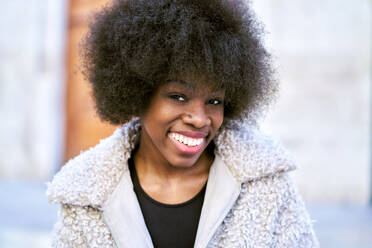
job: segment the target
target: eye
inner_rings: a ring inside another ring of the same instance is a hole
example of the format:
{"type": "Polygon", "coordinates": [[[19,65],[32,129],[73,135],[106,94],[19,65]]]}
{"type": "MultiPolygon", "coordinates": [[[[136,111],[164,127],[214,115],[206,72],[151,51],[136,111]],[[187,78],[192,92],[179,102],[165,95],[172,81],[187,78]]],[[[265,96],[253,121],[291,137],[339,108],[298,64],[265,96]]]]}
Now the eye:
{"type": "Polygon", "coordinates": [[[175,100],[179,102],[184,102],[186,101],[186,97],[182,95],[177,94],[173,94],[169,96],[170,98],[175,100]]]}
{"type": "Polygon", "coordinates": [[[214,105],[218,105],[222,104],[222,101],[218,99],[212,99],[208,101],[208,103],[214,105]]]}

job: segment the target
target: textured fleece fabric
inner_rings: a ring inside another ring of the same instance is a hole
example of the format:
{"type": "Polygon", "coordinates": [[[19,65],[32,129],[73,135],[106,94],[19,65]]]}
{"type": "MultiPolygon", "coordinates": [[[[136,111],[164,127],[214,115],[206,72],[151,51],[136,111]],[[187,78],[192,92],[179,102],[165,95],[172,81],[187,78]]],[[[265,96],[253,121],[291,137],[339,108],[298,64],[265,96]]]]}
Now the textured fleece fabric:
{"type": "MultiPolygon", "coordinates": [[[[295,163],[281,145],[261,133],[257,127],[240,123],[221,128],[219,133],[214,140],[216,145],[215,154],[220,157],[240,186],[240,194],[213,235],[204,246],[209,248],[222,247],[227,248],[236,247],[318,247],[318,243],[312,228],[312,224],[305,208],[304,204],[287,172],[295,169],[295,163]]],[[[103,206],[113,192],[120,181],[123,174],[128,172],[127,160],[139,140],[140,130],[140,120],[136,118],[115,131],[113,135],[103,140],[99,144],[69,161],[48,185],[47,195],[50,202],[61,204],[58,220],[54,227],[53,236],[53,247],[65,248],[70,247],[118,247],[112,235],[102,216],[103,206]]]]}

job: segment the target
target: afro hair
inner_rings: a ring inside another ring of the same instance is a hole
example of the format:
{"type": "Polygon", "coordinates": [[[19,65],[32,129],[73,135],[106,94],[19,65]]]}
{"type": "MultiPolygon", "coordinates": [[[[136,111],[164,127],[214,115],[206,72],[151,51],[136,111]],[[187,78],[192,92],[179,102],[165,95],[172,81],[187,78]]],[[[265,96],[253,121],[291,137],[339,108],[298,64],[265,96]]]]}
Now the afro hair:
{"type": "Polygon", "coordinates": [[[83,65],[85,75],[92,86],[93,96],[98,114],[102,119],[114,124],[123,124],[134,116],[139,116],[147,107],[152,94],[165,79],[170,77],[175,78],[185,75],[193,75],[207,77],[218,87],[225,89],[224,110],[224,117],[231,120],[238,119],[242,112],[250,112],[262,109],[270,103],[277,90],[277,85],[273,77],[270,56],[265,49],[261,39],[262,27],[244,0],[117,0],[104,7],[94,15],[87,35],[82,44],[83,65]]]}

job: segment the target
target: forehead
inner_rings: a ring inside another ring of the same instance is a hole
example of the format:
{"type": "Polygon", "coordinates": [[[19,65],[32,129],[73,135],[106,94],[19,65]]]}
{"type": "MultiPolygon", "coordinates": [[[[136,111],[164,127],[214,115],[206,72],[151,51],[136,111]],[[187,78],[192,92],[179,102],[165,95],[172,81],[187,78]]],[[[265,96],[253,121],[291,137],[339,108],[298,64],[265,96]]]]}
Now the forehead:
{"type": "Polygon", "coordinates": [[[224,89],[218,85],[216,83],[204,80],[179,79],[168,79],[161,87],[165,90],[179,90],[186,91],[194,93],[209,94],[222,94],[224,93],[224,89]]]}

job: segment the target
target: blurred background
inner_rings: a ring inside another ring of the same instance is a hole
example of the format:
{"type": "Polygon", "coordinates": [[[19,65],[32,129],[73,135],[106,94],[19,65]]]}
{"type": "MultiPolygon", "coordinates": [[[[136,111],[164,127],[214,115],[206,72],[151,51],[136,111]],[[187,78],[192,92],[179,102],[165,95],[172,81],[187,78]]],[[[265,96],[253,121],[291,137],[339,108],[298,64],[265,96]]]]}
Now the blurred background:
{"type": "MultiPolygon", "coordinates": [[[[300,167],[292,174],[307,205],[322,247],[372,247],[372,187],[371,138],[372,30],[371,19],[372,1],[368,0],[280,0],[253,0],[252,5],[266,29],[265,41],[269,51],[273,54],[278,79],[281,83],[281,93],[277,103],[273,106],[262,124],[262,130],[278,139],[291,151],[300,167]]],[[[116,127],[100,122],[94,111],[89,88],[80,71],[79,42],[86,31],[88,17],[108,0],[14,0],[1,2],[0,15],[0,197],[0,248],[37,247],[50,247],[50,232],[56,219],[57,206],[48,204],[45,194],[46,184],[67,160],[111,134],[116,127]]]]}

